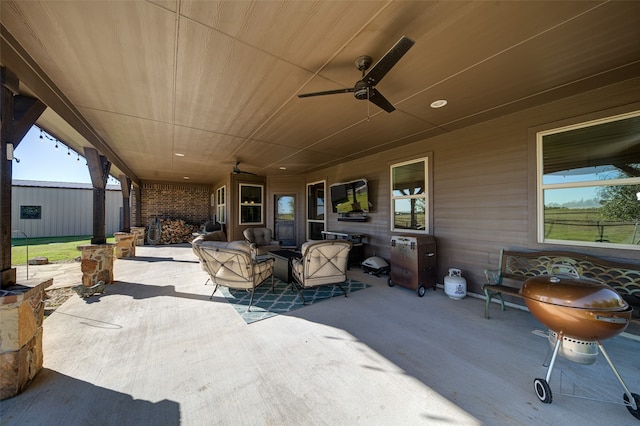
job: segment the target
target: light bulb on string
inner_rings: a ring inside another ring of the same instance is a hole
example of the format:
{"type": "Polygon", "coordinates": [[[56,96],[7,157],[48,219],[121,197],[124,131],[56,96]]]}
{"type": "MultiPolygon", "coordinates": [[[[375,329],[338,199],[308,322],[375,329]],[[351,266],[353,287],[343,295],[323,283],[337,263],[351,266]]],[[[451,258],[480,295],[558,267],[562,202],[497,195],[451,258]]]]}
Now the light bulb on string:
{"type": "Polygon", "coordinates": [[[72,155],[70,153],[70,149],[68,146],[68,156],[72,155]]]}
{"type": "Polygon", "coordinates": [[[60,148],[58,146],[58,142],[56,139],[56,144],[54,148],[56,149],[60,148]]]}
{"type": "Polygon", "coordinates": [[[42,142],[44,138],[43,137],[43,131],[44,130],[40,129],[40,134],[39,138],[42,142]]]}

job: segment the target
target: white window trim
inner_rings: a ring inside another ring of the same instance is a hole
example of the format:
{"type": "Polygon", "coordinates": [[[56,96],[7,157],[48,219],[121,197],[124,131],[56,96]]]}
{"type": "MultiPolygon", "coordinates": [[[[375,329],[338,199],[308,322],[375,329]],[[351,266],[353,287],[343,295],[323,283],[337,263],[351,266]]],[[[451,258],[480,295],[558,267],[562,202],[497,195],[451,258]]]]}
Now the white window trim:
{"type": "Polygon", "coordinates": [[[391,164],[389,168],[389,186],[390,202],[389,206],[390,222],[390,232],[396,232],[422,234],[430,234],[433,227],[432,218],[432,210],[431,201],[433,196],[431,186],[431,154],[424,157],[416,158],[398,163],[391,164]],[[419,162],[423,162],[425,166],[425,186],[423,194],[406,196],[393,196],[393,168],[402,166],[419,162]],[[395,219],[394,214],[394,200],[399,199],[413,199],[425,199],[425,230],[420,230],[406,229],[402,228],[398,229],[394,228],[395,219]]]}
{"type": "Polygon", "coordinates": [[[543,184],[543,138],[545,136],[606,123],[640,116],[640,111],[635,111],[628,113],[615,115],[561,127],[541,131],[536,133],[536,227],[537,244],[558,244],[567,246],[622,249],[625,250],[640,250],[640,246],[636,246],[628,244],[624,244],[601,242],[579,241],[565,240],[545,239],[544,233],[545,229],[544,222],[544,190],[553,189],[576,188],[598,186],[605,186],[628,185],[640,184],[640,178],[615,179],[603,181],[599,180],[591,181],[572,182],[564,184],[543,184]]]}
{"type": "Polygon", "coordinates": [[[226,224],[226,195],[227,197],[226,185],[224,185],[216,190],[215,198],[216,196],[216,221],[222,224],[226,224]]]}
{"type": "Polygon", "coordinates": [[[239,183],[238,202],[239,202],[238,221],[239,225],[264,225],[264,186],[257,184],[239,183]],[[242,189],[243,186],[250,187],[259,187],[261,190],[261,199],[259,203],[242,203],[241,199],[242,189]],[[260,208],[260,222],[242,222],[242,206],[250,206],[254,207],[259,206],[260,208]]]}

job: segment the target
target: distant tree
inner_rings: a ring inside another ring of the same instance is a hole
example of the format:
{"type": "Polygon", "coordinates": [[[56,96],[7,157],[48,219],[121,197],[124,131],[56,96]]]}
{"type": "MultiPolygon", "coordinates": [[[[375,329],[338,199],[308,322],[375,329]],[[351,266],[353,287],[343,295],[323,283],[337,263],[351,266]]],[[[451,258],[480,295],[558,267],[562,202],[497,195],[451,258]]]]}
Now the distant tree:
{"type": "Polygon", "coordinates": [[[627,185],[625,186],[607,186],[600,189],[599,194],[601,207],[600,211],[604,219],[612,221],[633,222],[640,220],[640,202],[637,198],[637,193],[640,192],[640,185],[627,185]]]}

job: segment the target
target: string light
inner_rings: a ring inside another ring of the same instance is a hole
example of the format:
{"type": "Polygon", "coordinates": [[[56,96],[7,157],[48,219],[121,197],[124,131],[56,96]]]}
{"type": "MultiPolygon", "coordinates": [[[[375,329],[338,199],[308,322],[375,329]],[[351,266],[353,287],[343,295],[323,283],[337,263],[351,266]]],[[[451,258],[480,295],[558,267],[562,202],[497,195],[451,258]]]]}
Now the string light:
{"type": "Polygon", "coordinates": [[[55,141],[57,144],[58,140],[57,139],[51,136],[47,133],[41,128],[39,128],[40,132],[40,137],[39,137],[41,140],[45,138],[51,141],[55,141]]]}
{"type": "MultiPolygon", "coordinates": [[[[58,149],[66,147],[67,149],[67,154],[70,158],[72,155],[70,146],[67,145],[63,143],[56,138],[53,137],[41,128],[39,128],[40,132],[39,140],[40,138],[44,143],[44,139],[47,139],[55,143],[54,149],[58,149]]],[[[74,150],[77,154],[77,158],[76,161],[79,162],[80,160],[80,156],[79,152],[74,150]]]]}

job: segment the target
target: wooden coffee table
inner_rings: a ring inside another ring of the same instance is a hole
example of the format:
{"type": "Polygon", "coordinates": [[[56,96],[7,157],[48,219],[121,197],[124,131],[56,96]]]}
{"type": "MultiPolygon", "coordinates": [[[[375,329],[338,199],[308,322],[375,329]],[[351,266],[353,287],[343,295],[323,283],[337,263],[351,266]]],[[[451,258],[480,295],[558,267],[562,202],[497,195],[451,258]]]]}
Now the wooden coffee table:
{"type": "Polygon", "coordinates": [[[294,258],[301,257],[301,253],[296,251],[290,250],[275,250],[277,251],[272,251],[267,254],[268,258],[272,258],[275,260],[274,267],[274,276],[279,279],[286,283],[292,283],[291,265],[290,260],[294,258]]]}

